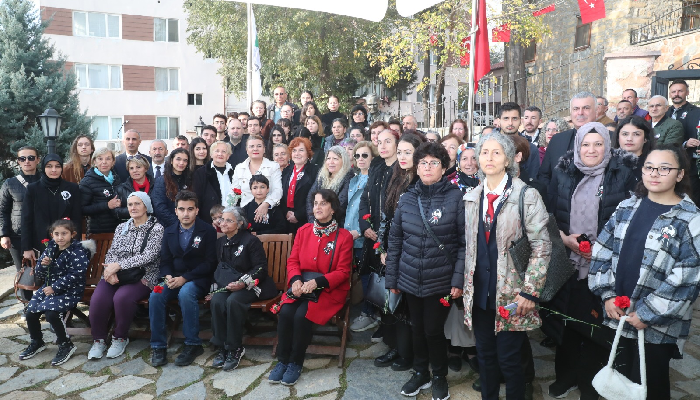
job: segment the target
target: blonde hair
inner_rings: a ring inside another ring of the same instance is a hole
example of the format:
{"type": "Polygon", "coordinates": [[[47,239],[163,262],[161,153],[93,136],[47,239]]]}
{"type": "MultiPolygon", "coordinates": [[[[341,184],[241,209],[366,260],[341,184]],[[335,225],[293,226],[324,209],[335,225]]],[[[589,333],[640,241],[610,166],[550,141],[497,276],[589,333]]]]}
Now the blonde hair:
{"type": "Polygon", "coordinates": [[[342,159],[342,167],[332,178],[325,164],[325,162],[318,175],[318,180],[320,185],[319,189],[329,189],[337,193],[341,185],[343,180],[351,168],[351,164],[347,150],[341,146],[332,146],[326,155],[326,160],[331,153],[333,153],[342,159]]]}
{"type": "Polygon", "coordinates": [[[115,155],[113,151],[106,147],[102,147],[104,148],[97,149],[93,154],[91,159],[93,166],[97,158],[106,154],[108,153],[110,154],[114,162],[116,159],[115,155]]]}
{"type": "Polygon", "coordinates": [[[366,147],[369,148],[371,153],[373,157],[378,157],[379,155],[377,147],[370,141],[360,141],[355,145],[353,149],[353,153],[356,153],[358,149],[366,147]]]}
{"type": "Polygon", "coordinates": [[[216,147],[216,146],[223,145],[226,147],[227,154],[230,155],[232,154],[232,149],[228,142],[221,141],[215,141],[210,147],[209,152],[213,154],[213,152],[216,147]]]}
{"type": "Polygon", "coordinates": [[[133,158],[129,160],[128,159],[126,164],[127,168],[127,172],[129,168],[129,164],[133,163],[144,168],[148,171],[150,167],[150,163],[148,161],[145,157],[141,157],[139,158],[133,158]]]}

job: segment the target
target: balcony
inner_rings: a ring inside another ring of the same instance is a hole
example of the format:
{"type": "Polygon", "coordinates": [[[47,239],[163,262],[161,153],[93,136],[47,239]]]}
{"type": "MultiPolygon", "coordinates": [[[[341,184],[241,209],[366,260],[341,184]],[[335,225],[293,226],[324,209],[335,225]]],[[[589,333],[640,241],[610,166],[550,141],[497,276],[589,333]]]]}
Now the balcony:
{"type": "Polygon", "coordinates": [[[668,13],[660,16],[654,21],[639,28],[630,31],[630,44],[635,45],[649,43],[665,38],[682,35],[693,31],[700,30],[700,0],[683,1],[683,6],[668,13]]]}

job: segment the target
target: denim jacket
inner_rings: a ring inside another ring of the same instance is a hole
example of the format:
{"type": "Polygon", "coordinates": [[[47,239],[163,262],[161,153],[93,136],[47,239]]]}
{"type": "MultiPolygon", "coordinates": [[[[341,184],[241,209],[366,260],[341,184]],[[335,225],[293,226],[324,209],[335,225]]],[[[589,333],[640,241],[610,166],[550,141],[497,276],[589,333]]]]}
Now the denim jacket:
{"type": "Polygon", "coordinates": [[[351,179],[348,190],[348,203],[346,212],[344,228],[349,231],[353,231],[354,230],[360,232],[360,237],[354,240],[353,248],[363,248],[364,238],[361,231],[359,222],[361,217],[359,214],[360,200],[368,180],[368,175],[357,174],[351,179]]]}

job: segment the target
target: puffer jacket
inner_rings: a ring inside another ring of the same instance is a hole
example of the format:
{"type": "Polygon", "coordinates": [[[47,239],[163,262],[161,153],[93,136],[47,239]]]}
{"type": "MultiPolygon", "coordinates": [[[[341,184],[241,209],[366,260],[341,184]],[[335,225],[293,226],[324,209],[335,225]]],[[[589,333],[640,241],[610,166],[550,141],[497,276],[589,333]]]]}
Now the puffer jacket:
{"type": "MultiPolygon", "coordinates": [[[[20,238],[21,233],[21,219],[22,203],[26,192],[26,188],[16,177],[12,177],[4,182],[0,191],[0,237],[20,238]]],[[[37,181],[40,176],[38,173],[35,175],[22,175],[25,180],[28,184],[37,181]]]]}
{"type": "Polygon", "coordinates": [[[115,212],[108,207],[108,202],[117,195],[116,188],[121,182],[119,176],[112,170],[114,180],[112,184],[106,181],[104,177],[97,175],[93,167],[86,172],[85,177],[81,180],[80,185],[83,215],[88,217],[87,233],[113,233],[120,221],[115,212]]]}
{"type": "MultiPolygon", "coordinates": [[[[135,191],[133,184],[133,180],[130,176],[126,181],[115,187],[116,194],[121,201],[121,206],[116,208],[113,210],[119,220],[124,221],[130,218],[129,212],[127,206],[127,202],[129,195],[135,191]]],[[[155,179],[150,174],[146,174],[146,178],[149,182],[149,191],[147,194],[151,194],[154,188],[155,184],[155,179]]]]}
{"type": "MultiPolygon", "coordinates": [[[[526,232],[532,251],[524,282],[520,277],[508,252],[512,242],[522,237],[523,232],[519,209],[520,196],[525,183],[518,178],[513,178],[510,193],[502,206],[497,218],[495,236],[498,253],[496,293],[496,307],[505,306],[513,302],[516,296],[522,293],[537,297],[544,286],[551,253],[551,243],[547,229],[548,215],[545,205],[537,190],[529,189],[525,192],[524,203],[526,232]]],[[[473,330],[472,316],[474,287],[473,277],[476,267],[478,231],[482,218],[480,211],[484,183],[469,191],[464,195],[466,242],[464,300],[465,310],[465,324],[473,330]]],[[[524,316],[510,315],[506,320],[496,313],[495,331],[523,331],[536,329],[541,323],[538,310],[534,309],[524,316]]]]}
{"type": "MultiPolygon", "coordinates": [[[[635,155],[619,149],[612,149],[612,156],[606,169],[603,181],[598,214],[598,233],[602,229],[622,201],[630,197],[636,185],[636,180],[634,176],[634,170],[637,160],[635,155]]],[[[571,201],[576,188],[584,176],[573,163],[574,153],[571,149],[560,160],[555,170],[558,184],[557,200],[553,211],[560,230],[567,234],[579,232],[569,232],[570,223],[571,201]]]]}
{"type": "Polygon", "coordinates": [[[427,186],[419,181],[401,196],[391,226],[386,264],[386,289],[397,289],[421,298],[437,294],[446,295],[450,293],[452,287],[462,288],[464,283],[465,238],[464,233],[465,222],[462,194],[458,187],[443,178],[440,182],[427,186]],[[418,201],[422,202],[426,217],[434,234],[444,246],[446,251],[440,250],[424,226],[419,209],[418,201]],[[446,252],[453,255],[454,265],[449,262],[446,252]]]}

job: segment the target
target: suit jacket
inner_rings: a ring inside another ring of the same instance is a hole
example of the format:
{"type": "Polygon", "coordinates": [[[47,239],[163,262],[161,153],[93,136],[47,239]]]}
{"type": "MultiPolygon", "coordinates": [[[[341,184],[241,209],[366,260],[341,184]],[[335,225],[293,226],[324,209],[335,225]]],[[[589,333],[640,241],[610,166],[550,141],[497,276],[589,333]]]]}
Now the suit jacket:
{"type": "MultiPolygon", "coordinates": [[[[155,177],[155,173],[154,166],[152,161],[149,161],[149,165],[150,165],[148,173],[153,177],[155,177]]],[[[168,161],[169,160],[169,156],[164,157],[164,161],[161,170],[161,177],[163,173],[164,175],[165,169],[165,165],[168,161]]]]}
{"type": "Polygon", "coordinates": [[[656,144],[670,144],[678,146],[682,146],[684,135],[684,131],[682,123],[680,121],[674,120],[664,115],[662,118],[653,128],[656,140],[656,144]]]}
{"type": "Polygon", "coordinates": [[[555,170],[560,158],[565,155],[568,150],[573,150],[576,132],[575,128],[559,133],[553,136],[548,145],[537,176],[539,181],[547,186],[548,199],[543,199],[548,209],[554,209],[552,208],[556,203],[557,186],[555,170]]]}
{"type": "Polygon", "coordinates": [[[180,223],[174,224],[165,229],[161,250],[160,273],[161,278],[168,275],[175,277],[183,276],[187,281],[192,281],[201,289],[208,291],[210,286],[217,261],[216,248],[217,234],[213,226],[197,218],[195,222],[194,229],[188,246],[183,250],[180,245],[179,238],[180,223]]]}
{"type": "MultiPolygon", "coordinates": [[[[120,181],[123,182],[129,177],[129,175],[126,163],[127,163],[127,157],[126,153],[122,153],[116,157],[115,165],[113,169],[117,174],[120,178],[120,181]]],[[[146,158],[150,165],[153,162],[150,156],[143,154],[139,152],[140,155],[146,158]]]]}
{"type": "MultiPolygon", "coordinates": [[[[221,189],[216,170],[212,166],[213,161],[209,161],[206,165],[199,169],[194,173],[193,178],[192,190],[196,193],[199,200],[199,218],[208,223],[212,222],[210,211],[213,206],[221,204],[224,205],[225,197],[222,203],[222,196],[221,189]]],[[[232,180],[234,170],[232,167],[228,172],[228,179],[232,180]]]]}

